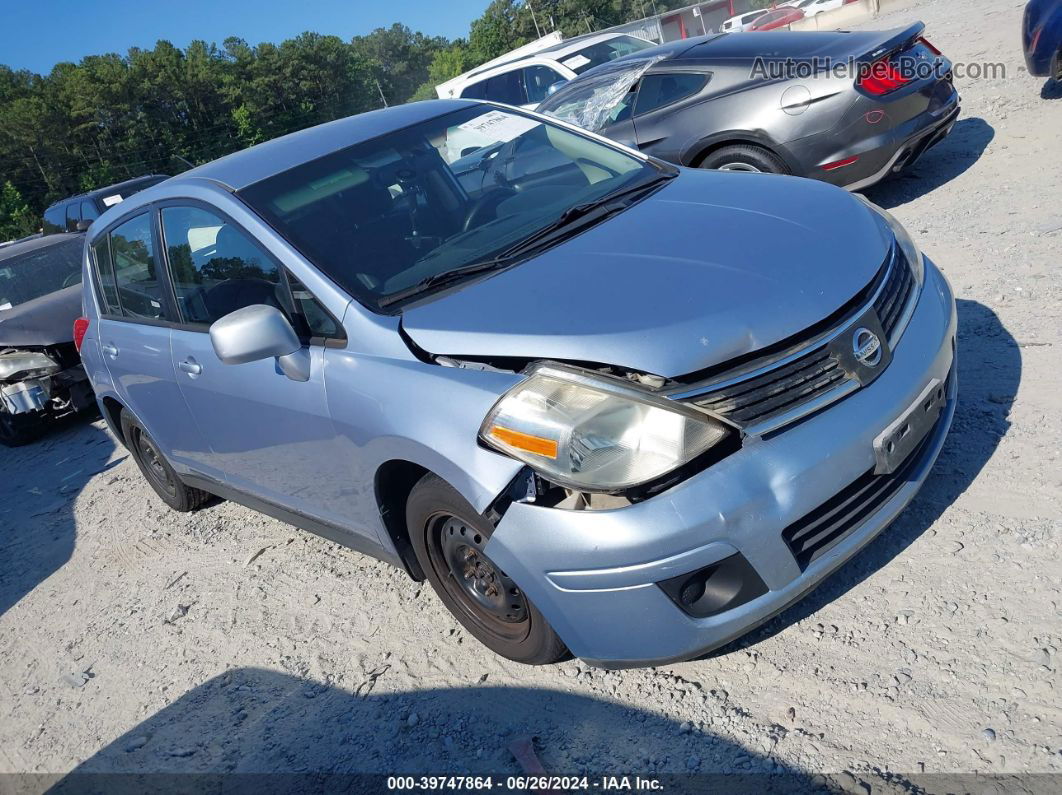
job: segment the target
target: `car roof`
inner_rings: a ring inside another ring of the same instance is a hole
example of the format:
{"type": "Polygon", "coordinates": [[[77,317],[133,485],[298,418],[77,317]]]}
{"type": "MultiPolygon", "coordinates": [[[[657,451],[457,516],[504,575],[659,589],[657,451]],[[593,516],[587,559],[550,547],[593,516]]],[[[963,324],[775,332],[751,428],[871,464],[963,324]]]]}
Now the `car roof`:
{"type": "Polygon", "coordinates": [[[468,100],[449,99],[445,100],[427,100],[363,113],[308,128],[256,145],[187,171],[169,180],[171,184],[197,179],[206,179],[234,191],[334,152],[433,118],[480,103],[468,100]]]}
{"type": "Polygon", "coordinates": [[[100,196],[118,192],[148,180],[163,180],[169,178],[169,175],[161,174],[150,174],[133,178],[120,182],[63,198],[50,205],[48,209],[73,201],[91,200],[100,196]]]}
{"type": "Polygon", "coordinates": [[[526,53],[512,59],[490,64],[481,68],[470,71],[465,75],[469,82],[476,82],[475,78],[480,78],[498,70],[504,71],[518,64],[539,59],[545,59],[559,62],[577,51],[594,44],[623,37],[628,38],[638,38],[625,33],[594,33],[580,35],[531,53],[526,53]]]}
{"type": "Polygon", "coordinates": [[[75,239],[83,239],[84,233],[63,233],[37,237],[27,240],[0,246],[0,261],[1,261],[35,251],[57,246],[75,239]]]}
{"type": "MultiPolygon", "coordinates": [[[[729,34],[709,34],[711,35],[673,41],[635,52],[599,65],[579,75],[566,85],[571,86],[575,84],[583,85],[585,80],[613,71],[626,65],[649,60],[665,61],[685,59],[689,50],[700,45],[704,45],[729,34]]],[[[567,87],[560,91],[567,91],[567,87]]]]}

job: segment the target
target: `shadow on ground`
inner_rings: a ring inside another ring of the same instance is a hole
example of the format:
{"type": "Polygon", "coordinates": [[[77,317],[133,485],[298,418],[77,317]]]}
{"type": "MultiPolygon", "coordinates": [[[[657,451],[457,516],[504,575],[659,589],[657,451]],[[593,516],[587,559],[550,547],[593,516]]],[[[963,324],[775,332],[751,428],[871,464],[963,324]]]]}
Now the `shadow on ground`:
{"type": "MultiPolygon", "coordinates": [[[[370,693],[374,680],[352,692],[257,668],[240,668],[205,682],[101,749],[56,784],[56,792],[199,791],[387,791],[386,774],[456,774],[509,776],[524,772],[509,746],[521,738],[534,738],[534,750],[546,773],[555,775],[606,774],[651,770],[658,774],[686,774],[692,767],[709,781],[708,772],[727,771],[743,774],[726,778],[726,792],[823,792],[823,783],[725,739],[636,708],[556,690],[489,686],[381,694],[370,693]]],[[[779,726],[771,728],[773,743],[785,736],[787,730],[779,726]]],[[[704,692],[704,698],[726,697],[704,692]]]]}
{"type": "Polygon", "coordinates": [[[1056,80],[1052,78],[1047,80],[1041,90],[1041,98],[1049,100],[1058,99],[1062,99],[1062,80],[1056,80]]]}
{"type": "Polygon", "coordinates": [[[995,136],[995,129],[982,118],[965,118],[959,120],[948,137],[924,154],[917,163],[900,173],[863,191],[868,199],[887,209],[907,203],[926,195],[963,174],[978,161],[995,136]]]}
{"type": "Polygon", "coordinates": [[[949,506],[973,483],[1010,427],[1008,419],[1022,376],[1022,355],[1018,344],[991,309],[974,301],[958,300],[958,404],[950,433],[936,465],[916,498],[891,526],[805,598],[757,630],[712,654],[713,657],[757,644],[800,622],[838,598],[888,564],[923,535],[949,506]]]}
{"type": "Polygon", "coordinates": [[[65,563],[73,552],[76,534],[73,507],[77,496],[91,477],[114,466],[120,459],[108,463],[115,449],[114,439],[91,417],[71,417],[59,423],[42,438],[24,447],[12,448],[0,447],[0,486],[3,496],[0,500],[0,615],[2,615],[65,563]]]}

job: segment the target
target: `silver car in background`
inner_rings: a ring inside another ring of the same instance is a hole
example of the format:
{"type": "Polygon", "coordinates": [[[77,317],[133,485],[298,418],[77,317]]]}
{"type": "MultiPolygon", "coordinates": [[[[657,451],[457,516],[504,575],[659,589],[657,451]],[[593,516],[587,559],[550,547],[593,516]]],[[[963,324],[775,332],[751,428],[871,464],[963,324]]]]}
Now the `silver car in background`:
{"type": "Polygon", "coordinates": [[[598,665],[627,666],[690,658],[734,639],[795,601],[882,531],[915,495],[942,447],[955,407],[955,306],[947,280],[888,213],[833,186],[795,178],[682,170],[561,122],[503,106],[459,100],[417,103],[344,119],[269,142],[170,179],[110,209],[92,227],[86,247],[82,357],[106,418],[163,501],[185,511],[218,494],[390,562],[430,584],[460,623],[495,652],[525,663],[551,663],[571,653],[598,665]]]}

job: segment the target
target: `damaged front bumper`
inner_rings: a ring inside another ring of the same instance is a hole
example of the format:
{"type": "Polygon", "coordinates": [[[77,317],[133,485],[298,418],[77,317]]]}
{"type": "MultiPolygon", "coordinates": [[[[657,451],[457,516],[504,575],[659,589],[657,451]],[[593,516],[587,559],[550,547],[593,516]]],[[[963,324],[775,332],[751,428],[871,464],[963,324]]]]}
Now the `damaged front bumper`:
{"type": "Polygon", "coordinates": [[[926,281],[909,325],[886,371],[872,384],[818,414],[767,438],[748,437],[740,450],[668,491],[639,503],[611,510],[573,511],[517,502],[508,507],[485,551],[525,592],[577,657],[607,667],[646,665],[691,658],[738,638],[800,598],[880,533],[915,496],[942,448],[955,408],[957,389],[954,371],[956,318],[954,298],[945,277],[927,260],[926,281]],[[901,467],[888,475],[875,475],[875,443],[886,429],[912,408],[935,379],[945,388],[936,422],[901,467]],[[752,587],[723,583],[736,595],[728,609],[701,611],[682,606],[680,589],[672,586],[686,574],[717,571],[753,582],[752,587]],[[813,557],[803,557],[794,544],[792,529],[829,511],[849,522],[844,531],[813,557]]]}

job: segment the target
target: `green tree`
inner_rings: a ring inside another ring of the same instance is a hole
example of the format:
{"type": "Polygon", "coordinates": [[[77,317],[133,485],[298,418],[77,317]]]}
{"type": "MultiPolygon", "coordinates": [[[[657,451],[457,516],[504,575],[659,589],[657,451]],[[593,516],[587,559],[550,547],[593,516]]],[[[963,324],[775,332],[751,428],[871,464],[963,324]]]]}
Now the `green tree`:
{"type": "Polygon", "coordinates": [[[18,190],[10,181],[6,181],[0,189],[0,241],[18,238],[31,234],[36,231],[36,216],[22,198],[18,190]]]}

